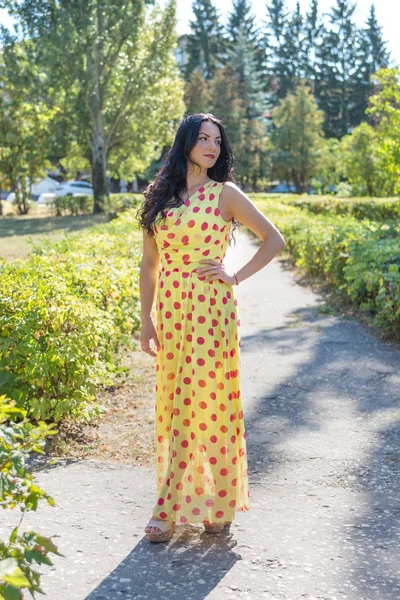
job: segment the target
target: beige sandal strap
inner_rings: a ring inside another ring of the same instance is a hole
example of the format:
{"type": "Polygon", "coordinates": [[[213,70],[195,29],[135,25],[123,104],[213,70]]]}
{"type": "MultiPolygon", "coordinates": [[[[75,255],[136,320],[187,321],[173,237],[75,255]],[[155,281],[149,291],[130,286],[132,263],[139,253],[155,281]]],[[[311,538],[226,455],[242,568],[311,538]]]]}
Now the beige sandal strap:
{"type": "Polygon", "coordinates": [[[162,530],[161,531],[161,532],[165,532],[169,530],[171,526],[171,522],[166,520],[161,520],[151,519],[148,524],[147,527],[156,527],[162,530]]]}

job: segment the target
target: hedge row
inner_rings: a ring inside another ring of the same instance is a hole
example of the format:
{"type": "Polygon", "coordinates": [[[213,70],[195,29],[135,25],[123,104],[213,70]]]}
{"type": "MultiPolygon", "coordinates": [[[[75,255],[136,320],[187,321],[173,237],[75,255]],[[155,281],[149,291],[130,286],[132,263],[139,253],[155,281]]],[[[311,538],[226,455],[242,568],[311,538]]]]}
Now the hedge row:
{"type": "Polygon", "coordinates": [[[400,222],[382,223],[367,219],[359,220],[354,217],[340,215],[332,216],[317,216],[289,205],[266,199],[255,199],[255,204],[279,228],[287,243],[286,249],[294,256],[296,265],[313,275],[321,276],[326,280],[341,294],[372,315],[374,323],[385,331],[389,337],[400,340],[400,222]]]}
{"type": "MultiPolygon", "coordinates": [[[[68,413],[89,420],[93,414],[98,414],[103,408],[93,403],[98,385],[113,384],[116,375],[125,373],[118,360],[120,349],[134,343],[132,334],[140,328],[139,264],[141,256],[141,233],[137,230],[135,210],[126,212],[110,223],[98,226],[73,237],[67,236],[57,243],[43,242],[25,262],[0,263],[0,392],[15,400],[18,406],[28,410],[30,418],[59,421],[68,413]]],[[[290,205],[257,195],[253,200],[280,229],[298,266],[313,274],[323,276],[337,290],[374,316],[375,323],[396,338],[400,338],[400,231],[398,222],[385,223],[341,215],[318,216],[290,205]]]]}
{"type": "Polygon", "coordinates": [[[32,255],[24,262],[0,263],[0,392],[15,400],[17,407],[27,409],[30,419],[59,421],[66,413],[89,420],[93,414],[100,414],[102,407],[92,405],[97,386],[113,384],[116,376],[125,373],[119,362],[119,349],[135,344],[132,334],[140,328],[139,264],[141,256],[141,236],[135,224],[134,214],[125,213],[110,223],[97,226],[72,237],[67,235],[57,243],[47,241],[34,248],[32,255]]]}
{"type": "MultiPolygon", "coordinates": [[[[55,210],[57,216],[62,216],[68,214],[72,215],[93,213],[93,196],[75,194],[75,195],[58,196],[49,202],[49,206],[54,206],[55,210]]],[[[118,213],[135,207],[143,198],[142,194],[133,194],[127,193],[125,194],[111,194],[106,201],[104,208],[104,212],[109,212],[118,213]]]]}
{"type": "MultiPolygon", "coordinates": [[[[366,197],[358,198],[339,198],[335,196],[314,196],[313,195],[282,195],[278,196],[279,202],[304,209],[314,214],[321,215],[332,216],[336,215],[351,216],[359,220],[368,219],[375,221],[394,221],[398,222],[400,218],[400,199],[396,197],[394,198],[370,198],[366,197]]],[[[272,197],[276,202],[277,197],[266,194],[262,196],[267,199],[272,197]]]]}
{"type": "MultiPolygon", "coordinates": [[[[254,194],[249,195],[258,199],[268,199],[303,209],[318,215],[345,215],[352,216],[359,220],[366,219],[377,221],[398,221],[400,217],[400,198],[370,198],[366,197],[356,198],[340,198],[332,195],[322,196],[286,194],[281,195],[273,194],[254,194]]],[[[66,196],[55,198],[52,203],[55,207],[58,215],[69,213],[73,214],[93,212],[93,196],[66,196]]],[[[105,207],[106,212],[120,212],[135,207],[142,198],[142,194],[110,194],[105,207]]]]}

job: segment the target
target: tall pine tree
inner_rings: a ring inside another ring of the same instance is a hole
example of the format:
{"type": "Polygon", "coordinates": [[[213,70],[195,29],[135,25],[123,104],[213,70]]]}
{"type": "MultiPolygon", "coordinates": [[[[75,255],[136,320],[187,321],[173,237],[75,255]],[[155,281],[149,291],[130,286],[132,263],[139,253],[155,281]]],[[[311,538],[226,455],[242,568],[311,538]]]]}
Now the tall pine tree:
{"type": "Polygon", "coordinates": [[[241,184],[255,190],[259,181],[269,175],[269,166],[264,159],[265,150],[268,146],[264,116],[267,107],[262,70],[260,69],[263,49],[259,39],[259,33],[254,24],[254,17],[251,13],[251,8],[248,0],[236,0],[233,4],[233,9],[228,19],[227,31],[229,36],[226,54],[226,61],[231,70],[231,76],[237,87],[237,92],[240,99],[240,118],[235,127],[235,142],[233,146],[237,162],[237,170],[236,174],[241,184]]]}
{"type": "Polygon", "coordinates": [[[267,13],[262,36],[262,42],[264,49],[264,59],[262,69],[265,76],[266,88],[269,92],[271,102],[274,106],[286,93],[285,84],[286,78],[285,63],[283,55],[284,51],[284,33],[286,26],[288,15],[285,4],[285,0],[271,0],[270,4],[266,5],[267,13]]]}
{"type": "MultiPolygon", "coordinates": [[[[227,52],[234,50],[237,43],[241,44],[244,38],[247,47],[249,48],[253,56],[252,61],[259,76],[261,81],[263,81],[263,72],[264,56],[265,52],[260,29],[255,26],[255,17],[252,13],[251,4],[250,0],[233,0],[232,12],[228,15],[227,32],[227,52]]],[[[226,56],[226,62],[229,62],[229,56],[226,56]]]]}
{"type": "Polygon", "coordinates": [[[199,69],[203,71],[204,77],[208,80],[212,78],[217,68],[222,66],[224,51],[226,43],[224,35],[224,28],[217,10],[210,0],[194,0],[192,7],[195,19],[189,22],[192,32],[188,37],[187,47],[188,59],[185,70],[186,80],[195,69],[199,69]]]}
{"type": "Polygon", "coordinates": [[[299,1],[297,2],[295,11],[291,14],[287,12],[284,0],[272,0],[271,4],[267,5],[267,17],[263,38],[266,59],[264,65],[264,69],[271,93],[271,102],[276,105],[288,92],[294,90],[304,74],[305,69],[304,60],[304,37],[303,18],[301,14],[299,1]]]}
{"type": "Polygon", "coordinates": [[[255,44],[258,36],[258,29],[255,24],[255,17],[251,11],[251,4],[250,0],[233,0],[232,12],[229,15],[226,29],[230,42],[236,43],[238,36],[244,34],[249,43],[255,44]]]}
{"type": "Polygon", "coordinates": [[[227,53],[228,62],[233,70],[235,80],[238,82],[240,97],[244,103],[246,108],[245,113],[247,119],[254,119],[262,116],[267,107],[265,95],[263,88],[262,74],[257,69],[256,51],[249,41],[246,33],[244,29],[239,28],[237,35],[235,44],[227,53]]]}
{"type": "Polygon", "coordinates": [[[319,106],[324,110],[326,118],[324,127],[327,136],[342,137],[357,123],[354,113],[357,102],[356,95],[357,91],[355,83],[357,76],[359,58],[357,41],[358,33],[353,21],[353,16],[356,5],[345,0],[336,0],[336,5],[331,10],[329,17],[329,27],[325,31],[317,53],[318,73],[320,87],[318,96],[319,106]]]}
{"type": "Polygon", "coordinates": [[[386,44],[383,39],[382,30],[377,21],[375,7],[372,3],[369,15],[365,28],[360,31],[359,47],[360,61],[358,73],[358,96],[357,100],[358,112],[358,120],[361,121],[368,106],[368,100],[373,91],[373,85],[371,80],[371,76],[380,69],[388,66],[390,58],[390,54],[386,48],[386,44]]]}
{"type": "Polygon", "coordinates": [[[318,0],[311,0],[308,13],[306,13],[303,24],[302,54],[304,74],[307,81],[313,90],[315,94],[318,88],[317,82],[316,61],[317,49],[321,42],[321,36],[324,30],[322,18],[319,12],[318,0]]]}
{"type": "Polygon", "coordinates": [[[369,68],[369,76],[382,68],[387,67],[390,59],[390,54],[387,49],[382,34],[382,29],[378,23],[374,4],[372,4],[370,8],[370,13],[367,22],[367,26],[361,33],[361,45],[364,55],[363,57],[365,62],[369,68]]]}

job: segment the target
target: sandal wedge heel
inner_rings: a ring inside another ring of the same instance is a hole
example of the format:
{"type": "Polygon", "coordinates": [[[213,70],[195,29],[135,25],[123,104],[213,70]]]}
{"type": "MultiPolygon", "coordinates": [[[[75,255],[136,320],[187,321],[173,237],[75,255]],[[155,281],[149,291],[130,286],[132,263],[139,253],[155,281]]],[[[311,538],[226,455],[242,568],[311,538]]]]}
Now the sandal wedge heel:
{"type": "Polygon", "coordinates": [[[146,527],[156,527],[162,531],[154,533],[145,532],[147,537],[150,542],[154,543],[159,542],[163,542],[167,541],[171,539],[176,529],[176,524],[175,522],[159,520],[155,519],[151,519],[146,527]]]}
{"type": "Polygon", "coordinates": [[[203,522],[204,528],[206,532],[211,533],[222,533],[226,525],[230,525],[231,523],[232,522],[213,523],[207,522],[203,522]]]}

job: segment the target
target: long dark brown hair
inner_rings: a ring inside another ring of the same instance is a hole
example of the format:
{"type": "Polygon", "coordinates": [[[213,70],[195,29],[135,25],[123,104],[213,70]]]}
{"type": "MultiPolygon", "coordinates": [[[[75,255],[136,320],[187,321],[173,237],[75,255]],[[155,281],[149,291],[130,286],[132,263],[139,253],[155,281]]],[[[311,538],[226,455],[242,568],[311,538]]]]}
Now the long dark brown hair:
{"type": "MultiPolygon", "coordinates": [[[[156,222],[165,219],[164,210],[171,207],[176,207],[183,204],[181,196],[182,192],[187,192],[187,162],[196,164],[190,157],[190,152],[197,143],[202,121],[210,121],[219,127],[221,138],[220,154],[215,164],[206,171],[211,180],[220,182],[229,181],[236,183],[233,168],[234,157],[228,141],[224,125],[217,117],[210,113],[197,113],[186,117],[179,126],[172,146],[166,155],[163,164],[156,175],[155,180],[146,187],[143,193],[145,198],[136,214],[140,227],[147,230],[149,236],[154,236],[154,226],[156,222]]],[[[233,218],[229,244],[234,239],[233,232],[238,226],[238,222],[233,218]]]]}

